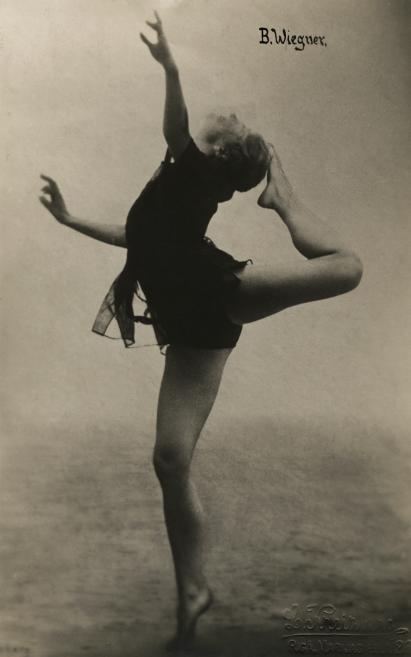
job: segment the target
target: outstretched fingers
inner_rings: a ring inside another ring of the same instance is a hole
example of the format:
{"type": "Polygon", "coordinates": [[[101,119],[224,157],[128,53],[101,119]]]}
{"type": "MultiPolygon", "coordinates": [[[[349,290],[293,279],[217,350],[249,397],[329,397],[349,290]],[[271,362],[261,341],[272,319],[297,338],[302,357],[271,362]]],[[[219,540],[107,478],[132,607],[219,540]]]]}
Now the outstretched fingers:
{"type": "Polygon", "coordinates": [[[45,194],[49,195],[51,197],[49,198],[43,195],[39,197],[40,202],[49,210],[50,210],[53,200],[54,189],[57,184],[50,178],[41,174],[41,178],[48,181],[48,184],[42,187],[41,191],[45,194]]]}
{"type": "Polygon", "coordinates": [[[150,50],[155,46],[155,43],[153,43],[142,33],[140,33],[140,37],[143,42],[147,45],[150,50]]]}
{"type": "Polygon", "coordinates": [[[40,177],[44,180],[46,180],[48,184],[43,187],[41,190],[50,194],[56,193],[58,189],[57,184],[53,179],[41,173],[40,177]]]}
{"type": "Polygon", "coordinates": [[[157,37],[157,41],[153,42],[142,33],[140,33],[140,37],[143,42],[148,48],[154,59],[160,63],[163,67],[167,67],[173,65],[174,61],[164,32],[161,20],[157,12],[154,12],[156,20],[154,21],[146,21],[146,23],[155,33],[157,37]]]}
{"type": "Polygon", "coordinates": [[[50,212],[52,205],[52,203],[44,196],[39,196],[39,200],[50,212]]]}
{"type": "Polygon", "coordinates": [[[159,34],[162,33],[162,22],[157,12],[155,10],[154,12],[154,16],[155,14],[156,21],[146,21],[146,24],[154,30],[159,34]]]}
{"type": "Polygon", "coordinates": [[[39,200],[54,216],[61,218],[67,211],[63,197],[57,184],[53,179],[41,173],[40,177],[48,183],[41,188],[44,195],[39,196],[39,200]]]}
{"type": "Polygon", "coordinates": [[[55,186],[57,189],[57,183],[50,177],[43,174],[40,174],[40,177],[47,181],[50,185],[55,186]]]}
{"type": "Polygon", "coordinates": [[[62,200],[62,196],[58,186],[56,182],[51,178],[41,173],[40,177],[47,181],[48,185],[45,185],[41,190],[49,194],[57,199],[62,200]]]}
{"type": "MultiPolygon", "coordinates": [[[[163,29],[161,20],[157,12],[154,10],[156,21],[146,21],[146,24],[155,31],[158,37],[158,43],[164,36],[163,29]]],[[[157,44],[152,42],[142,33],[139,34],[143,42],[152,50],[157,44]]]]}
{"type": "Polygon", "coordinates": [[[40,174],[40,177],[51,183],[56,184],[54,180],[50,177],[47,176],[43,174],[40,174]]]}

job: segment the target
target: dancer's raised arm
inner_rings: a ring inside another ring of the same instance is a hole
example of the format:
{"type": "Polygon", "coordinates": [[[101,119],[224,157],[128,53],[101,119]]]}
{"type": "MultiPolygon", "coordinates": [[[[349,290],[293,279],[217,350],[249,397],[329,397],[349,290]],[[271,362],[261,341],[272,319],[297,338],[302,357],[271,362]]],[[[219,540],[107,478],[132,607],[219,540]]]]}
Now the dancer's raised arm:
{"type": "Polygon", "coordinates": [[[42,192],[50,197],[40,195],[39,199],[42,203],[56,219],[60,223],[88,236],[98,240],[112,245],[126,248],[126,244],[125,227],[120,225],[107,225],[73,217],[68,211],[62,195],[56,182],[51,178],[41,174],[42,178],[47,181],[47,185],[42,188],[42,192]]]}
{"type": "Polygon", "coordinates": [[[147,23],[157,34],[158,39],[156,43],[149,41],[144,34],[140,34],[142,40],[148,47],[154,59],[160,63],[165,71],[166,79],[166,94],[163,125],[163,132],[169,148],[174,158],[177,158],[185,149],[190,139],[188,120],[188,115],[180,81],[178,68],[171,53],[162,25],[161,20],[155,11],[156,22],[147,21],[147,23]]]}

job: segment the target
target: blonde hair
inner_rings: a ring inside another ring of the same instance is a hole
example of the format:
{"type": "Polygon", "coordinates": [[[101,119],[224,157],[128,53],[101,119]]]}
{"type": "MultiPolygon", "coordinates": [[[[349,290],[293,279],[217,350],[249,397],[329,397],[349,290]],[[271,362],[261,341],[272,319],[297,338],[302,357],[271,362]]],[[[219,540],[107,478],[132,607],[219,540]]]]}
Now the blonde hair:
{"type": "Polygon", "coordinates": [[[223,177],[230,182],[236,191],[246,191],[257,185],[265,177],[271,157],[269,148],[263,137],[259,134],[250,130],[233,114],[226,116],[214,114],[209,114],[207,118],[203,131],[208,141],[212,142],[221,139],[224,145],[222,151],[218,156],[219,168],[223,177]]]}

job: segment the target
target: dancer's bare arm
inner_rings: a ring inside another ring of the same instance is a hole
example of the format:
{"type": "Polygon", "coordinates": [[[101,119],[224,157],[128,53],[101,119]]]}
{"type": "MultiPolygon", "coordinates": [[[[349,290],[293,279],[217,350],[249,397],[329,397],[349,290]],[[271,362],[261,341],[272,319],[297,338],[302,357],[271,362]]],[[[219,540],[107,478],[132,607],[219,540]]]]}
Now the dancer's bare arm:
{"type": "Polygon", "coordinates": [[[54,216],[58,222],[90,237],[112,245],[126,248],[125,226],[115,225],[107,225],[73,217],[68,211],[62,195],[56,182],[51,178],[42,174],[41,177],[48,182],[42,189],[43,195],[38,198],[49,211],[54,216]]]}
{"type": "Polygon", "coordinates": [[[176,158],[184,151],[190,139],[188,120],[188,114],[180,81],[178,68],[173,57],[166,39],[161,21],[156,11],[155,14],[156,20],[152,22],[147,20],[147,24],[157,33],[157,43],[151,43],[144,34],[140,34],[142,41],[147,45],[153,58],[161,64],[165,72],[166,80],[166,93],[163,123],[163,133],[173,157],[176,158]]]}

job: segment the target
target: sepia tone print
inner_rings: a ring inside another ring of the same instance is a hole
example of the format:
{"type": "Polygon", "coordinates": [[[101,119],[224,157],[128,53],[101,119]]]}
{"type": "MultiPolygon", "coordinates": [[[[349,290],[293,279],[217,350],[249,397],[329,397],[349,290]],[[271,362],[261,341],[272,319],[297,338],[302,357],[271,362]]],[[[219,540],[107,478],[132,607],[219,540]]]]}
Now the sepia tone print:
{"type": "Polygon", "coordinates": [[[410,654],[410,507],[408,251],[409,247],[409,2],[377,0],[257,2],[162,0],[156,5],[128,0],[4,1],[0,9],[3,96],[2,279],[2,462],[0,655],[32,657],[154,657],[169,654],[221,657],[256,657],[301,654],[410,654]]]}

